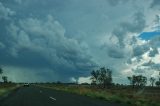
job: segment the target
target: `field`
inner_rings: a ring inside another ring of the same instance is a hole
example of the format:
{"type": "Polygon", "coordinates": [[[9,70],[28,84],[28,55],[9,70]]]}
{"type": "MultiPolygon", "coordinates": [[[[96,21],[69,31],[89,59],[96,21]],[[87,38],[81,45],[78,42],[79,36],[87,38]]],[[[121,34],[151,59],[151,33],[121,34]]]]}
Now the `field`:
{"type": "Polygon", "coordinates": [[[2,96],[6,96],[7,95],[18,87],[16,84],[7,84],[9,83],[6,84],[0,83],[0,99],[2,96]]]}
{"type": "Polygon", "coordinates": [[[150,87],[146,87],[142,89],[133,89],[130,87],[115,87],[108,89],[100,89],[96,87],[94,87],[87,85],[88,86],[80,85],[65,85],[61,84],[57,85],[51,84],[42,84],[44,85],[39,85],[39,86],[48,88],[53,89],[64,91],[77,94],[80,95],[86,96],[90,97],[104,100],[112,102],[128,104],[128,106],[160,106],[160,88],[159,88],[153,87],[155,88],[150,87]]]}

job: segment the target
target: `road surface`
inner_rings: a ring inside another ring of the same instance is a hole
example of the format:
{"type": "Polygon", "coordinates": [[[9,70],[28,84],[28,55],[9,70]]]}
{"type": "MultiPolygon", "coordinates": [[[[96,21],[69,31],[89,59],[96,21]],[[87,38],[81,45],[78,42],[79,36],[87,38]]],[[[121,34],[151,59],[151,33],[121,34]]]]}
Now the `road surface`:
{"type": "Polygon", "coordinates": [[[125,105],[121,105],[114,103],[110,103],[105,101],[89,98],[90,97],[80,96],[78,95],[65,92],[53,90],[45,88],[35,87],[36,86],[31,86],[29,87],[23,87],[18,90],[2,101],[0,101],[0,106],[123,106],[125,105]]]}

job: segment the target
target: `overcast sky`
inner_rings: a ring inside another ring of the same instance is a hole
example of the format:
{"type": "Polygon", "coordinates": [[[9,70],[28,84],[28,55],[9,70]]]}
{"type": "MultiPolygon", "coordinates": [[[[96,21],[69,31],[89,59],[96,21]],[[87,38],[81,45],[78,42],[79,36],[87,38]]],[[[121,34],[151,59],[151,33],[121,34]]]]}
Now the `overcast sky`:
{"type": "Polygon", "coordinates": [[[4,74],[8,76],[11,81],[19,82],[24,81],[24,82],[55,81],[73,82],[76,78],[80,82],[89,82],[90,72],[94,69],[104,66],[110,68],[113,72],[113,80],[117,83],[128,83],[127,76],[143,74],[148,77],[157,77],[160,69],[160,36],[149,37],[151,38],[149,40],[138,36],[145,32],[152,32],[157,31],[156,25],[158,24],[160,12],[160,0],[0,0],[0,65],[4,70],[4,74]]]}

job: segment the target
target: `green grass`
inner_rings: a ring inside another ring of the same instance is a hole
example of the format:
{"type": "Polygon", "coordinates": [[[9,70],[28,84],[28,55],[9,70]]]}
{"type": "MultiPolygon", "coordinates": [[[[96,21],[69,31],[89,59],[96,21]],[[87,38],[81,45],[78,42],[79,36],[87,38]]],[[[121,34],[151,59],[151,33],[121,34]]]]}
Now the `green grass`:
{"type": "Polygon", "coordinates": [[[15,84],[0,84],[0,97],[2,97],[8,94],[14,90],[19,87],[20,86],[18,86],[15,84]]]}
{"type": "MultiPolygon", "coordinates": [[[[64,91],[76,94],[87,96],[93,98],[95,98],[112,102],[127,104],[130,106],[160,106],[160,101],[159,103],[160,97],[160,95],[155,97],[156,96],[146,96],[143,94],[135,94],[138,92],[131,89],[99,89],[90,87],[82,86],[77,86],[61,85],[39,85],[42,87],[53,89],[57,90],[64,91]]],[[[159,92],[160,90],[156,91],[159,92]]]]}

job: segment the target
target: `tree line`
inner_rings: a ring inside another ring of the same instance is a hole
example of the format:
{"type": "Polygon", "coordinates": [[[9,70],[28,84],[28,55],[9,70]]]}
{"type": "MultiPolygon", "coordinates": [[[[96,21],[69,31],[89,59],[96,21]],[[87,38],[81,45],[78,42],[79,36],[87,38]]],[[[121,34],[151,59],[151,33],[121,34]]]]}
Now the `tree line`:
{"type": "MultiPolygon", "coordinates": [[[[108,88],[114,85],[114,83],[112,81],[112,70],[108,68],[103,67],[101,68],[100,68],[96,70],[91,71],[91,81],[92,79],[91,85],[95,85],[102,88],[106,88],[106,87],[108,88]]],[[[132,87],[132,88],[136,88],[136,87],[140,88],[146,86],[147,84],[147,77],[146,77],[142,75],[133,75],[126,78],[129,80],[130,84],[132,87]]],[[[151,86],[153,87],[155,85],[159,87],[160,87],[160,77],[159,78],[156,82],[156,78],[152,77],[150,77],[149,80],[151,86]]],[[[158,74],[160,75],[160,73],[158,74]]]]}
{"type": "MultiPolygon", "coordinates": [[[[147,77],[140,75],[132,75],[131,77],[127,77],[130,82],[130,84],[133,88],[137,87],[141,87],[146,86],[147,82],[147,77]]],[[[150,86],[154,87],[152,86],[157,85],[155,86],[160,87],[160,77],[156,82],[156,78],[152,77],[149,78],[150,86]]]]}

